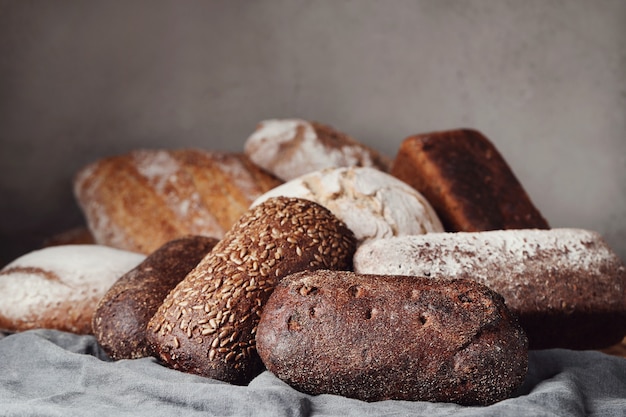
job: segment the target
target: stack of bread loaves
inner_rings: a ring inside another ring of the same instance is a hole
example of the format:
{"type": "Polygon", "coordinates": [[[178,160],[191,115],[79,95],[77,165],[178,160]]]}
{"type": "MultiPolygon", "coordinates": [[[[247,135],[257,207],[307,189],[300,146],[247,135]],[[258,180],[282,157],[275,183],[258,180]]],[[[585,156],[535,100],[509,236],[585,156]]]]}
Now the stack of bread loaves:
{"type": "Polygon", "coordinates": [[[135,358],[150,355],[172,368],[236,384],[246,384],[266,368],[298,390],[312,394],[330,393],[370,401],[390,399],[456,402],[460,404],[490,404],[511,396],[526,377],[529,348],[601,349],[619,342],[626,333],[626,268],[598,233],[577,229],[551,229],[492,142],[475,130],[455,130],[410,136],[403,141],[394,160],[327,125],[299,119],[264,120],[249,137],[241,154],[198,150],[140,150],[95,161],[77,172],[73,186],[88,229],[48,240],[51,246],[18,259],[0,271],[0,328],[14,332],[40,327],[92,334],[112,359],[135,358]],[[72,244],[72,236],[81,237],[80,245],[72,244]]]}

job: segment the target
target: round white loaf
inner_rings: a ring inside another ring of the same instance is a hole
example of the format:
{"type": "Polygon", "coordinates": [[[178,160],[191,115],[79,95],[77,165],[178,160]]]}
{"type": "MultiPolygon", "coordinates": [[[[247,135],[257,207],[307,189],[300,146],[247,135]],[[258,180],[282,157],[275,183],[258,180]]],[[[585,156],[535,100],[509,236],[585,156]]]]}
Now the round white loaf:
{"type": "Polygon", "coordinates": [[[91,319],[97,303],[118,278],[136,266],[145,259],[144,255],[99,245],[86,244],[54,246],[31,252],[16,259],[0,270],[0,329],[11,331],[20,331],[38,328],[56,329],[81,334],[91,334],[91,319]]]}
{"type": "Polygon", "coordinates": [[[377,151],[362,144],[351,137],[328,126],[313,122],[297,119],[273,119],[260,122],[254,132],[247,140],[244,146],[244,152],[253,162],[282,180],[287,181],[313,171],[334,167],[360,166],[373,167],[385,171],[389,171],[391,164],[391,160],[377,151]]]}
{"type": "Polygon", "coordinates": [[[303,198],[314,201],[325,207],[346,224],[354,233],[359,243],[369,239],[437,232],[443,232],[443,226],[430,204],[419,192],[391,175],[370,167],[343,167],[327,169],[310,173],[285,183],[265,193],[253,202],[254,206],[272,197],[282,196],[303,198]]]}

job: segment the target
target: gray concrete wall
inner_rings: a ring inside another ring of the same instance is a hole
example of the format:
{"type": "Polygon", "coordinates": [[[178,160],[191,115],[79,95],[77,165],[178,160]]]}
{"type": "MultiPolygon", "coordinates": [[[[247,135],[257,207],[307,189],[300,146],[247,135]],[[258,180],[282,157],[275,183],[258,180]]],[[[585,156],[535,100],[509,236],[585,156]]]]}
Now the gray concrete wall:
{"type": "Polygon", "coordinates": [[[328,123],[393,156],[401,141],[410,134],[461,127],[478,128],[496,144],[546,218],[556,227],[580,227],[600,231],[624,260],[626,256],[626,1],[538,0],[419,1],[415,0],[117,1],[0,1],[0,261],[6,261],[33,247],[40,239],[83,222],[71,192],[71,177],[80,167],[98,158],[142,147],[192,147],[238,151],[259,120],[277,117],[300,117],[328,123]]]}

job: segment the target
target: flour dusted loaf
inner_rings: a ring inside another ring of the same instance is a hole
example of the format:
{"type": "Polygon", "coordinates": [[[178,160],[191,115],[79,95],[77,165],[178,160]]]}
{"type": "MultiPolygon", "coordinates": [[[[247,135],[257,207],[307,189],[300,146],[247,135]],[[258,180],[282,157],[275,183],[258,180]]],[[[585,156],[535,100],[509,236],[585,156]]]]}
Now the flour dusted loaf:
{"type": "Polygon", "coordinates": [[[350,269],[356,243],[351,231],[325,208],[311,201],[300,199],[279,197],[270,199],[246,212],[212,250],[166,298],[149,323],[147,337],[154,355],[167,365],[176,369],[236,384],[245,384],[263,370],[263,365],[256,352],[255,334],[263,306],[279,280],[288,273],[311,269],[350,269]]]}
{"type": "Polygon", "coordinates": [[[108,246],[149,254],[168,241],[187,235],[204,235],[219,239],[248,208],[254,199],[282,182],[255,165],[243,154],[212,152],[193,149],[175,150],[136,150],[125,154],[102,159],[86,166],[76,174],[74,181],[74,192],[96,242],[108,246]]]}
{"type": "Polygon", "coordinates": [[[444,231],[443,226],[428,201],[416,190],[389,174],[370,167],[342,167],[326,169],[309,173],[285,183],[265,193],[252,204],[255,205],[272,197],[283,196],[303,198],[317,202],[328,209],[351,229],[359,242],[370,239],[410,234],[419,234],[444,231]]]}
{"type": "Polygon", "coordinates": [[[550,348],[595,349],[609,346],[620,341],[626,333],[626,270],[623,263],[597,232],[578,229],[553,229],[549,230],[514,230],[467,233],[445,233],[399,237],[367,242],[360,247],[354,257],[354,269],[361,273],[411,275],[424,277],[453,279],[460,278],[474,280],[486,285],[503,296],[509,308],[517,315],[529,338],[530,347],[534,349],[550,348]]]}
{"type": "Polygon", "coordinates": [[[38,328],[56,329],[81,334],[91,334],[91,319],[98,302],[117,279],[144,260],[144,255],[94,244],[53,246],[31,252],[16,259],[0,270],[0,329],[12,331],[20,331],[38,328]]]}
{"type": "Polygon", "coordinates": [[[147,324],[167,295],[202,259],[217,244],[217,239],[203,236],[186,236],[166,243],[148,256],[143,262],[125,274],[115,282],[98,303],[92,319],[93,332],[99,344],[112,359],[131,359],[149,356],[145,335],[147,324]]]}
{"type": "Polygon", "coordinates": [[[254,163],[285,181],[290,180],[310,172],[332,167],[359,166],[373,167],[385,171],[389,171],[392,160],[377,151],[362,144],[346,134],[338,131],[332,127],[315,122],[298,119],[271,119],[260,122],[254,132],[247,140],[244,146],[244,152],[254,163]]]}
{"type": "Polygon", "coordinates": [[[477,130],[459,129],[417,135],[406,138],[401,144],[391,170],[392,174],[417,189],[433,206],[447,231],[460,231],[473,232],[486,230],[548,228],[548,224],[534,205],[505,160],[492,143],[477,130]]]}
{"type": "Polygon", "coordinates": [[[527,340],[522,329],[507,309],[501,296],[482,285],[468,280],[447,281],[407,276],[361,275],[351,272],[318,270],[293,274],[281,280],[266,305],[257,331],[257,349],[267,369],[298,390],[314,395],[330,393],[367,401],[394,399],[451,402],[467,405],[487,405],[506,398],[523,382],[527,371],[527,340]]]}

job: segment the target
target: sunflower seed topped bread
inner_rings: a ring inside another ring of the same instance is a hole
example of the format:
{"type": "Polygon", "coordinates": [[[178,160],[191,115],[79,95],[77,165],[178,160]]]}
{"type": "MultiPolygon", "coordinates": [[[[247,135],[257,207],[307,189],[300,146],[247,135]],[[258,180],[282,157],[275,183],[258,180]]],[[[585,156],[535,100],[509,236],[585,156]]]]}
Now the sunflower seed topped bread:
{"type": "Polygon", "coordinates": [[[486,137],[476,130],[460,129],[416,135],[406,138],[401,144],[391,170],[393,175],[415,188],[431,203],[447,231],[460,231],[473,232],[482,230],[548,228],[548,224],[534,205],[505,160],[495,147],[486,137]]]}
{"type": "Polygon", "coordinates": [[[301,199],[280,197],[271,199],[251,209],[233,226],[213,249],[165,299],[148,325],[147,339],[156,357],[172,368],[236,384],[245,384],[263,370],[263,365],[256,352],[255,334],[263,306],[279,280],[290,272],[318,269],[350,269],[356,243],[352,232],[328,210],[316,203],[301,199]]]}
{"type": "Polygon", "coordinates": [[[409,234],[419,234],[444,231],[440,221],[427,200],[416,190],[389,174],[370,167],[342,167],[326,169],[309,173],[278,186],[259,197],[252,205],[256,205],[269,198],[279,196],[297,197],[315,201],[328,209],[351,229],[359,242],[369,239],[409,234]]]}
{"type": "Polygon", "coordinates": [[[249,161],[243,154],[213,152],[191,149],[175,150],[136,150],[128,153],[99,160],[85,167],[76,174],[74,181],[74,192],[96,242],[113,247],[149,254],[168,241],[187,235],[204,235],[219,239],[248,208],[254,199],[281,182],[249,161]]]}
{"type": "Polygon", "coordinates": [[[360,246],[354,258],[354,270],[360,273],[376,274],[413,275],[432,278],[471,279],[486,285],[503,296],[512,312],[517,314],[527,334],[531,349],[551,348],[594,349],[610,346],[620,341],[626,333],[626,267],[598,233],[579,229],[563,229],[537,230],[509,230],[466,233],[442,233],[417,236],[404,236],[367,242],[360,246]]]}
{"type": "Polygon", "coordinates": [[[117,279],[144,260],[145,255],[93,244],[83,245],[61,245],[48,247],[28,253],[14,260],[0,270],[0,330],[19,331],[41,328],[54,329],[81,334],[92,334],[91,319],[98,302],[117,279]]]}
{"type": "Polygon", "coordinates": [[[315,122],[297,119],[273,119],[260,122],[254,132],[247,140],[244,146],[244,153],[255,163],[285,181],[295,178],[307,173],[331,167],[358,166],[369,166],[385,171],[389,171],[392,160],[377,151],[362,144],[346,134],[340,132],[329,126],[315,122]]]}
{"type": "Polygon", "coordinates": [[[92,319],[93,333],[102,349],[113,359],[131,359],[149,356],[145,335],[147,324],[167,295],[202,259],[217,243],[217,239],[203,236],[186,236],[166,243],[148,256],[144,261],[117,280],[99,302],[92,319]]]}
{"type": "Polygon", "coordinates": [[[279,283],[267,303],[258,327],[257,338],[258,352],[268,370],[295,388],[309,394],[335,394],[367,401],[377,401],[389,399],[454,402],[466,405],[486,405],[509,397],[525,378],[528,360],[527,340],[522,329],[506,307],[501,296],[481,284],[467,280],[438,280],[408,276],[362,275],[351,272],[318,270],[301,272],[287,276],[279,283]]]}

